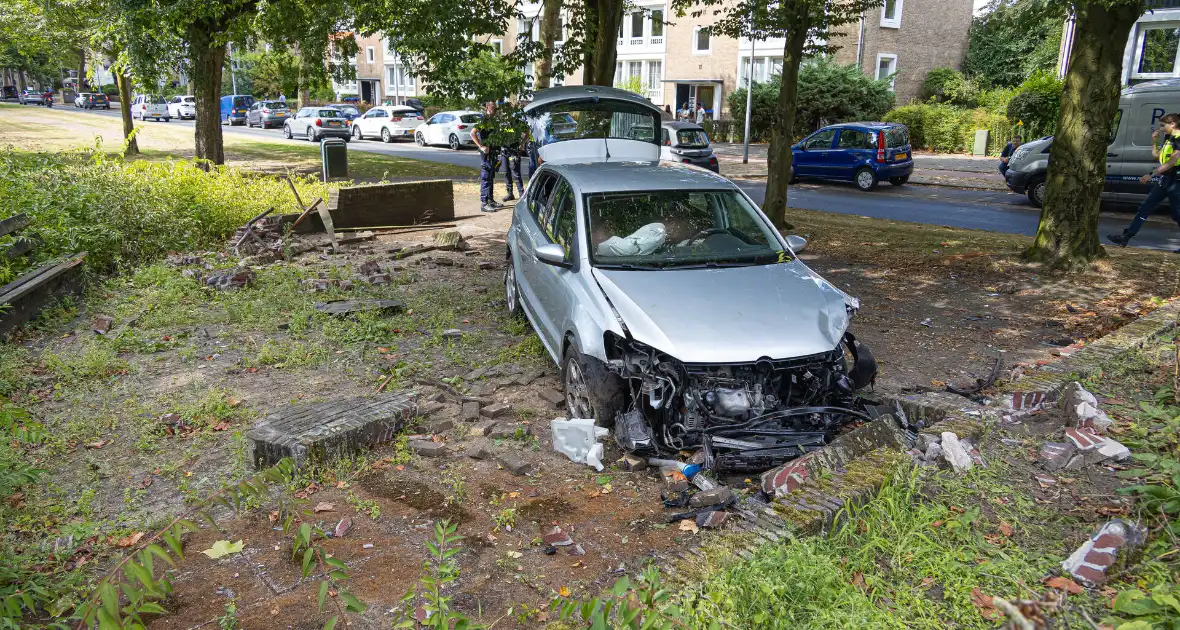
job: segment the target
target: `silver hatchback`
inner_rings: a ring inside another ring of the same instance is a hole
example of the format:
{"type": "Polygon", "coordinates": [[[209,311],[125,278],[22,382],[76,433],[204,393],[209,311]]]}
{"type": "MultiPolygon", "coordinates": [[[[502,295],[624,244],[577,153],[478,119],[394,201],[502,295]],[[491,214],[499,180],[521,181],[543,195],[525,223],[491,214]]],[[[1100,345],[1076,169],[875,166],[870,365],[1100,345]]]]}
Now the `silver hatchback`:
{"type": "Polygon", "coordinates": [[[304,138],[312,142],[317,142],[325,137],[334,137],[349,141],[352,137],[347,118],[340,110],[329,107],[313,107],[300,108],[293,117],[289,117],[283,124],[284,136],[289,139],[297,137],[304,138]]]}

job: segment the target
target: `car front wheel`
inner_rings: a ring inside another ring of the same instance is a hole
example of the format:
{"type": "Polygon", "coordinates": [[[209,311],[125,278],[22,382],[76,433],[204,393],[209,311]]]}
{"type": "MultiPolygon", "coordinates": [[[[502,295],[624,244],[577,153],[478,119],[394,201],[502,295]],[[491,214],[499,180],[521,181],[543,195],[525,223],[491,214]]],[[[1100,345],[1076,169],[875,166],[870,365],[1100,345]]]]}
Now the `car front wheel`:
{"type": "Polygon", "coordinates": [[[854,181],[858,189],[862,191],[870,191],[877,185],[878,181],[876,173],[870,168],[863,167],[855,173],[854,181]]]}
{"type": "Polygon", "coordinates": [[[284,124],[283,131],[285,138],[289,139],[293,139],[293,134],[290,126],[284,124]]]}
{"type": "Polygon", "coordinates": [[[625,387],[621,378],[609,372],[603,363],[592,357],[586,357],[571,343],[566,349],[562,363],[562,380],[568,418],[593,418],[597,425],[607,427],[613,426],[616,414],[625,409],[625,387]]]}
{"type": "Polygon", "coordinates": [[[457,135],[451,134],[448,140],[448,145],[450,149],[456,151],[460,149],[460,143],[457,135]]]}

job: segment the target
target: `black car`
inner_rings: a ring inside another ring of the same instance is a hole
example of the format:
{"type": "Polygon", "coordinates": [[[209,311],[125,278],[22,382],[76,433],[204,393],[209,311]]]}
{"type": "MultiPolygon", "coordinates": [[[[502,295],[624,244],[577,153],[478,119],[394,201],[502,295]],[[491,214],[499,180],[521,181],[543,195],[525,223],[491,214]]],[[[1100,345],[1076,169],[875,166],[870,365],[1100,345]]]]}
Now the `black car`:
{"type": "Polygon", "coordinates": [[[7,99],[14,99],[18,98],[18,93],[15,86],[7,85],[0,87],[0,98],[7,99]]]}
{"type": "Polygon", "coordinates": [[[102,109],[109,110],[111,106],[109,98],[105,94],[99,93],[92,93],[87,96],[83,103],[83,108],[88,109],[102,109]]]}

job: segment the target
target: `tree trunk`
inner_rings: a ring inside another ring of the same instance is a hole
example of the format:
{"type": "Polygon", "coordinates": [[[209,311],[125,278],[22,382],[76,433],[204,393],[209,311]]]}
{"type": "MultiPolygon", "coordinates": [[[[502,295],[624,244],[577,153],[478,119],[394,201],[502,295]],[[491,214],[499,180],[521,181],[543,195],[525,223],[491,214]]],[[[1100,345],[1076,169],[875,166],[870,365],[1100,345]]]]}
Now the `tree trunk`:
{"type": "Polygon", "coordinates": [[[554,54],[554,45],[560,34],[556,32],[561,28],[561,0],[544,0],[539,29],[539,35],[542,48],[542,55],[537,64],[537,70],[533,89],[545,89],[550,87],[552,82],[554,54]]]}
{"type": "Polygon", "coordinates": [[[222,71],[226,54],[226,44],[215,44],[212,40],[210,34],[214,30],[195,26],[189,29],[189,45],[191,57],[191,74],[194,85],[196,117],[194,125],[195,131],[195,154],[198,159],[206,160],[216,165],[224,164],[224,153],[220,114],[220,97],[222,78],[222,71]]]}
{"type": "Polygon", "coordinates": [[[130,76],[125,72],[120,71],[114,73],[119,92],[119,103],[126,147],[124,151],[125,155],[139,154],[137,141],[134,135],[134,122],[131,115],[131,106],[132,94],[130,76]]]}
{"type": "Polygon", "coordinates": [[[76,92],[80,93],[84,91],[83,82],[86,81],[86,52],[85,48],[80,48],[79,51],[78,80],[76,84],[76,92]]]}
{"type": "Polygon", "coordinates": [[[1107,8],[1096,2],[1079,2],[1077,6],[1074,46],[1065,80],[1056,134],[1054,138],[1043,207],[1034,244],[1024,253],[1027,259],[1046,263],[1053,268],[1077,268],[1106,255],[1098,235],[1100,198],[1104,183],[1107,144],[1114,116],[1118,110],[1123,56],[1130,29],[1144,11],[1143,2],[1134,1],[1107,8]]]}
{"type": "Polygon", "coordinates": [[[770,144],[768,148],[768,175],[763,206],[763,210],[779,230],[787,230],[794,227],[786,219],[788,188],[793,157],[792,148],[797,108],[798,77],[808,30],[804,25],[789,33],[785,41],[779,98],[778,96],[776,121],[772,127],[770,144]]]}
{"type": "Polygon", "coordinates": [[[617,54],[617,33],[622,22],[624,4],[623,0],[586,0],[587,42],[593,45],[588,45],[584,56],[583,85],[593,85],[612,86],[614,82],[615,66],[617,54]]]}

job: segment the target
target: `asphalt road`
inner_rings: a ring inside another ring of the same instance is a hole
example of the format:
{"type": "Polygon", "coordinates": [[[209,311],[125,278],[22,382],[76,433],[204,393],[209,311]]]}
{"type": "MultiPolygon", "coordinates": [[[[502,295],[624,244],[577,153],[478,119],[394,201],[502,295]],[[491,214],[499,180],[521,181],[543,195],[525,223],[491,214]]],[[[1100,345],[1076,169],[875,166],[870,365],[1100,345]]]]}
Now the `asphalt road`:
{"type": "MultiPolygon", "coordinates": [[[[1030,235],[1036,234],[1040,211],[1030,205],[1025,196],[1006,192],[912,185],[897,188],[884,183],[871,193],[864,193],[845,183],[804,183],[791,187],[788,201],[791,207],[961,228],[1030,235]]],[[[388,145],[378,141],[352,141],[348,149],[479,168],[480,155],[472,149],[452,151],[444,147],[419,147],[410,141],[397,141],[388,145]]],[[[1180,249],[1180,228],[1158,214],[1141,231],[1131,246],[1144,248],[1173,250],[1180,249]]],[[[1105,243],[1105,234],[1121,232],[1131,218],[1130,208],[1123,206],[1104,207],[1099,229],[1105,243]]],[[[225,134],[237,134],[286,142],[306,142],[283,139],[281,129],[262,130],[239,127],[222,127],[225,134]]],[[[738,180],[738,184],[759,204],[764,198],[764,181],[738,180]]],[[[83,110],[62,106],[61,111],[75,112],[80,115],[119,116],[118,110],[83,110]]],[[[168,123],[148,122],[154,124],[179,125],[192,128],[193,122],[174,120],[168,123]]]]}

